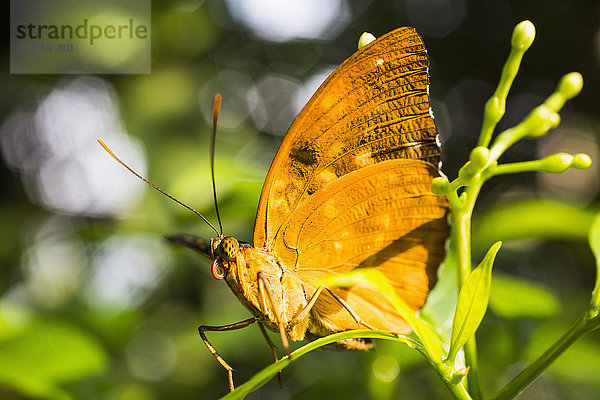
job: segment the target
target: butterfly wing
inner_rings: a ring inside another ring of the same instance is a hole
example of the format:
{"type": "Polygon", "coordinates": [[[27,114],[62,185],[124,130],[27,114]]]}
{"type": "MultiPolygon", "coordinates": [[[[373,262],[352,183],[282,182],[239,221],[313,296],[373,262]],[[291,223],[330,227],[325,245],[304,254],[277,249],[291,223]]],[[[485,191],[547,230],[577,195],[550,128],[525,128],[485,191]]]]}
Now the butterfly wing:
{"type": "MultiPolygon", "coordinates": [[[[275,254],[282,264],[297,271],[306,283],[313,283],[319,277],[366,265],[375,266],[391,277],[396,277],[397,261],[407,256],[412,249],[424,249],[413,267],[427,276],[415,291],[423,294],[409,302],[416,307],[421,305],[434,277],[434,272],[441,259],[440,255],[447,232],[443,216],[447,207],[443,200],[435,198],[434,205],[423,205],[425,209],[434,208],[430,215],[416,210],[425,199],[433,199],[428,187],[436,172],[434,166],[440,162],[440,151],[436,141],[436,130],[430,111],[428,92],[428,63],[426,50],[418,34],[411,28],[400,28],[383,36],[355,53],[334,71],[312,97],[291,126],[274,160],[261,193],[254,234],[254,244],[275,254]],[[337,200],[353,193],[364,193],[364,185],[384,185],[397,178],[408,181],[425,172],[425,177],[413,200],[399,201],[406,196],[399,188],[388,191],[389,199],[362,198],[364,212],[342,213],[349,204],[328,201],[335,191],[337,200]],[[343,242],[337,241],[333,231],[324,231],[316,227],[329,221],[331,213],[339,224],[343,219],[350,227],[345,232],[353,237],[343,242]],[[433,240],[427,237],[428,228],[420,228],[436,219],[433,240]],[[313,217],[307,211],[319,205],[324,209],[313,217]],[[380,215],[361,222],[365,212],[380,215]],[[343,250],[330,252],[332,246],[342,246],[343,250]],[[413,171],[398,175],[403,168],[413,171]],[[361,247],[361,257],[353,252],[361,247]],[[392,250],[384,250],[392,244],[392,250]],[[378,233],[365,234],[371,230],[378,233]],[[399,159],[409,160],[398,163],[399,159]],[[398,252],[401,247],[407,250],[398,252]]],[[[356,289],[356,302],[371,302],[371,294],[356,289]]],[[[397,282],[398,292],[404,297],[408,283],[397,282]]],[[[337,290],[337,294],[348,295],[342,290],[337,290]]],[[[325,307],[320,301],[316,309],[325,307]]]]}
{"type": "MultiPolygon", "coordinates": [[[[275,250],[280,262],[298,273],[303,281],[316,287],[320,280],[358,268],[376,268],[386,276],[399,295],[414,309],[420,308],[435,280],[437,267],[444,257],[444,245],[448,232],[445,216],[446,202],[430,192],[431,179],[439,174],[431,164],[418,160],[392,159],[354,171],[328,184],[297,208],[276,239],[275,250]]],[[[390,303],[380,293],[362,285],[338,289],[333,290],[366,322],[378,328],[401,332],[407,331],[408,327],[390,303]]],[[[328,294],[323,294],[313,309],[326,332],[357,328],[356,321],[328,294]]]]}

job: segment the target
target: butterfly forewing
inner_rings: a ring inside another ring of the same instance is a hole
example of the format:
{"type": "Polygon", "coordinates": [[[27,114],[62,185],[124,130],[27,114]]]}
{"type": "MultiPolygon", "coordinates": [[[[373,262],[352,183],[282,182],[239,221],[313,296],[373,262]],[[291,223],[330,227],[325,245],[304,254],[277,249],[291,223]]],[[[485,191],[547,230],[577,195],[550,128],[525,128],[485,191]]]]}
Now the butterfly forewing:
{"type": "Polygon", "coordinates": [[[401,28],[384,36],[357,52],[338,67],[313,96],[291,126],[275,158],[265,182],[261,196],[256,222],[254,237],[255,246],[269,248],[280,228],[296,207],[329,182],[355,170],[389,159],[399,158],[422,159],[437,165],[440,159],[440,152],[435,140],[436,131],[430,112],[428,93],[428,62],[425,48],[418,34],[411,28],[401,28]]]}

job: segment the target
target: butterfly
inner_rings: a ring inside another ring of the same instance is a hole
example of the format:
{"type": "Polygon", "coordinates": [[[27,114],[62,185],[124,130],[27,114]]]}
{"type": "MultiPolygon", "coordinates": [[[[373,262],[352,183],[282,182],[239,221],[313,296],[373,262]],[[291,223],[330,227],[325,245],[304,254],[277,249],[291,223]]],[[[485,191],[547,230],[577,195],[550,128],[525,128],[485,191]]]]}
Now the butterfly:
{"type": "MultiPolygon", "coordinates": [[[[239,329],[257,322],[273,350],[274,348],[264,328],[280,333],[284,347],[289,354],[288,338],[294,341],[311,340],[338,332],[365,327],[406,334],[412,330],[382,294],[366,285],[330,288],[319,283],[326,278],[361,268],[376,268],[387,277],[399,296],[416,311],[421,307],[436,280],[437,269],[445,255],[444,244],[448,236],[446,200],[433,194],[430,187],[433,178],[439,176],[441,153],[429,100],[428,59],[424,43],[413,28],[403,27],[389,33],[362,48],[347,59],[327,78],[292,123],[270,167],[260,197],[254,230],[253,246],[220,232],[209,243],[190,235],[172,235],[170,240],[192,248],[212,261],[211,272],[215,279],[224,281],[252,314],[252,318],[226,326],[200,326],[199,331],[203,341],[228,373],[229,387],[233,390],[233,368],[216,352],[204,332],[239,329]]],[[[342,349],[365,349],[371,346],[366,340],[351,339],[336,343],[342,349]]]]}

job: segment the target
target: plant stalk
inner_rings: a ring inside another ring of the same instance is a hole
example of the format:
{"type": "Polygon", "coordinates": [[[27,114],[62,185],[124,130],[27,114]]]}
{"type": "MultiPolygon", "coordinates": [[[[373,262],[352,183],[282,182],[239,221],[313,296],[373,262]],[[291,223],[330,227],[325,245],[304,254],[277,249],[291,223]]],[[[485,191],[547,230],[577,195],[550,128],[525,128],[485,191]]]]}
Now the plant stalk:
{"type": "Polygon", "coordinates": [[[555,360],[577,340],[583,335],[595,328],[593,321],[587,318],[585,314],[577,320],[571,328],[535,361],[527,367],[512,380],[493,397],[492,400],[508,400],[516,397],[543,372],[549,367],[551,363],[555,360]]]}
{"type": "MultiPolygon", "coordinates": [[[[476,198],[482,185],[482,181],[472,186],[464,188],[467,194],[466,201],[461,207],[457,207],[452,215],[452,234],[457,256],[457,281],[459,291],[472,269],[471,250],[471,223],[472,213],[476,198]]],[[[468,340],[464,347],[465,359],[465,364],[470,368],[468,378],[468,384],[469,392],[474,400],[478,400],[482,398],[481,391],[478,358],[475,335],[468,340]]]]}
{"type": "Polygon", "coordinates": [[[471,395],[473,399],[483,399],[481,385],[480,373],[478,361],[478,356],[476,340],[476,336],[474,335],[467,341],[464,347],[465,359],[466,365],[470,367],[468,377],[468,387],[471,395]]]}
{"type": "Polygon", "coordinates": [[[457,261],[457,284],[459,291],[467,277],[471,271],[471,250],[470,246],[471,228],[471,213],[467,211],[466,213],[458,211],[453,213],[452,222],[452,233],[455,246],[457,261]]]}
{"type": "Polygon", "coordinates": [[[454,383],[444,380],[445,383],[451,393],[456,400],[471,400],[473,399],[465,387],[465,385],[461,383],[454,383]]]}
{"type": "Polygon", "coordinates": [[[440,377],[442,381],[446,386],[452,395],[454,399],[459,400],[473,400],[466,386],[466,376],[461,380],[457,380],[452,377],[455,372],[453,366],[452,366],[446,362],[438,363],[440,362],[432,362],[428,359],[433,367],[440,377]]]}

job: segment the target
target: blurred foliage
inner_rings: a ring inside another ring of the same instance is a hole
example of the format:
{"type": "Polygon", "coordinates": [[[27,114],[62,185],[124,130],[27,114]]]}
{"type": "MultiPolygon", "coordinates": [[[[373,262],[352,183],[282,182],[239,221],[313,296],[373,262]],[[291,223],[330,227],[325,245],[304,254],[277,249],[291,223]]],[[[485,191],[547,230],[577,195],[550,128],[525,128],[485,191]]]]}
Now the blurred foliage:
{"type": "MultiPolygon", "coordinates": [[[[116,103],[118,126],[129,135],[119,139],[114,149],[154,182],[215,221],[208,165],[209,108],[215,91],[225,96],[217,141],[216,175],[221,215],[226,233],[251,243],[253,222],[263,178],[291,119],[316,87],[309,83],[354,52],[358,38],[364,30],[378,36],[403,25],[415,26],[426,43],[431,59],[431,94],[444,151],[444,173],[453,178],[476,142],[485,100],[493,92],[515,23],[530,18],[537,27],[537,39],[528,53],[509,97],[507,115],[500,127],[512,125],[551,92],[557,79],[570,70],[584,74],[584,91],[563,109],[561,126],[538,143],[531,141],[517,147],[502,161],[523,161],[556,152],[586,152],[598,163],[597,143],[600,134],[600,4],[597,1],[396,2],[337,1],[344,6],[333,31],[321,33],[318,39],[268,41],[231,12],[241,2],[215,0],[152,1],[152,74],[100,76],[107,97],[116,103]],[[138,146],[140,158],[119,153],[119,140],[138,146]]],[[[196,217],[159,194],[144,187],[113,212],[86,212],[100,200],[90,196],[89,207],[77,211],[57,207],[44,193],[62,182],[58,180],[60,169],[37,174],[51,150],[68,154],[61,161],[81,157],[91,174],[66,183],[64,196],[85,200],[97,175],[123,174],[124,187],[105,180],[100,189],[107,197],[143,185],[110,162],[69,144],[78,136],[26,143],[26,136],[13,135],[16,113],[34,113],[44,96],[73,82],[76,76],[8,74],[8,41],[3,52],[2,94],[0,98],[4,163],[0,164],[0,399],[94,399],[154,400],[216,398],[228,392],[225,372],[205,348],[195,331],[199,324],[226,324],[243,320],[250,315],[223,284],[210,278],[209,264],[188,250],[172,248],[163,242],[161,235],[185,231],[209,238],[212,232],[196,217]],[[8,138],[28,152],[6,154],[8,138]]],[[[481,219],[481,237],[476,229],[473,234],[480,251],[496,240],[506,240],[494,269],[505,274],[492,280],[491,310],[484,319],[478,335],[485,392],[491,393],[566,330],[587,303],[596,271],[583,234],[574,234],[572,226],[584,226],[598,208],[598,167],[549,178],[534,174],[494,178],[482,194],[478,211],[500,204],[481,219]],[[540,219],[554,230],[538,237],[540,219]],[[530,221],[526,231],[515,231],[521,223],[530,221]],[[512,220],[504,217],[518,211],[521,216],[512,220]]],[[[394,343],[377,343],[377,350],[368,353],[313,352],[284,371],[284,390],[271,382],[247,398],[448,398],[446,390],[419,356],[394,343]]],[[[576,344],[520,398],[587,399],[597,395],[600,382],[592,365],[600,359],[600,337],[597,331],[576,344]]],[[[209,335],[214,345],[236,370],[235,381],[241,383],[273,360],[258,328],[209,335]]],[[[457,294],[440,283],[431,297],[437,318],[452,315],[443,297],[457,294]]],[[[61,111],[74,120],[79,109],[67,107],[61,111]]],[[[312,10],[315,26],[322,10],[312,10]]]]}
{"type": "Polygon", "coordinates": [[[490,300],[490,306],[496,315],[506,318],[521,318],[526,317],[543,319],[553,317],[559,313],[561,307],[559,301],[553,293],[542,286],[533,282],[529,282],[523,279],[519,279],[506,275],[494,275],[492,290],[490,300]]]}

